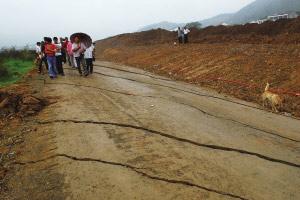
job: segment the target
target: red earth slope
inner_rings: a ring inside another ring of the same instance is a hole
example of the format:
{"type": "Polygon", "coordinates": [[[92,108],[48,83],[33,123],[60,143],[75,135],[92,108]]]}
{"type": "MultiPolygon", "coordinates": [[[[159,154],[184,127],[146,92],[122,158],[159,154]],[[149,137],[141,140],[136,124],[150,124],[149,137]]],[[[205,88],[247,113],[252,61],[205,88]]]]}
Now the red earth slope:
{"type": "Polygon", "coordinates": [[[145,32],[121,35],[102,40],[97,42],[97,58],[101,60],[105,60],[129,65],[141,68],[176,79],[212,88],[220,92],[229,94],[239,98],[261,104],[261,95],[267,82],[271,82],[271,88],[285,99],[284,108],[280,111],[291,113],[296,116],[300,116],[300,96],[296,96],[300,91],[300,18],[291,20],[283,20],[275,22],[268,22],[260,25],[252,24],[224,27],[226,26],[210,27],[200,30],[192,30],[190,37],[191,44],[185,45],[173,45],[176,40],[176,33],[160,30],[154,30],[145,32]]]}

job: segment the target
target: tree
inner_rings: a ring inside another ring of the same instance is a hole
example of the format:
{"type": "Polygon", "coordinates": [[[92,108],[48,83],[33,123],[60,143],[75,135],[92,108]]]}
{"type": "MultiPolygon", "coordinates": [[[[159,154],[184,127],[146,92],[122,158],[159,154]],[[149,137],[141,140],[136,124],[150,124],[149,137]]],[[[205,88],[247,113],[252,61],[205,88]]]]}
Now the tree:
{"type": "Polygon", "coordinates": [[[202,28],[202,24],[199,22],[190,22],[192,23],[188,23],[187,22],[186,27],[190,29],[192,28],[201,29],[202,28]]]}

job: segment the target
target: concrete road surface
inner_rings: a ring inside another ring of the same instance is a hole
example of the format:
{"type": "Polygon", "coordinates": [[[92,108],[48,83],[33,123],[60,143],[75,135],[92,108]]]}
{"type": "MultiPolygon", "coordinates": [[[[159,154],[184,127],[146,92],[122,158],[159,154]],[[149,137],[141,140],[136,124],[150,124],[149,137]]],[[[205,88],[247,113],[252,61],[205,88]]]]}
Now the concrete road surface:
{"type": "Polygon", "coordinates": [[[188,200],[217,199],[300,200],[300,121],[292,118],[275,114],[262,110],[256,105],[221,95],[209,90],[157,76],[141,70],[111,63],[97,61],[95,68],[95,73],[87,78],[79,76],[76,70],[66,69],[66,76],[53,80],[46,78],[44,88],[44,96],[53,102],[32,121],[37,128],[35,135],[31,135],[31,156],[19,158],[19,171],[28,175],[20,175],[19,184],[16,188],[16,199],[24,199],[111,200],[188,200]]]}

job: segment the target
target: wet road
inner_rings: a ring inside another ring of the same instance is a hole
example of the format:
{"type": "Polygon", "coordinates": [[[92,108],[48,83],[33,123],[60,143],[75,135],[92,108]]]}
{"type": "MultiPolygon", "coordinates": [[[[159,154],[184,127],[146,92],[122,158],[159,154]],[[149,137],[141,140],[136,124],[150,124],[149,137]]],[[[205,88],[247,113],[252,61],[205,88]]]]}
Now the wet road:
{"type": "Polygon", "coordinates": [[[187,199],[295,199],[300,199],[300,121],[261,110],[256,105],[221,95],[205,89],[160,77],[138,69],[106,62],[97,61],[94,75],[87,78],[79,77],[76,71],[67,68],[66,76],[53,81],[46,78],[44,92],[45,96],[57,99],[56,103],[50,105],[35,119],[38,124],[38,134],[47,133],[53,136],[55,150],[48,153],[35,160],[21,159],[24,168],[35,165],[49,165],[55,163],[53,180],[64,180],[51,191],[61,192],[57,199],[95,200],[102,199],[154,199],[187,199]]]}

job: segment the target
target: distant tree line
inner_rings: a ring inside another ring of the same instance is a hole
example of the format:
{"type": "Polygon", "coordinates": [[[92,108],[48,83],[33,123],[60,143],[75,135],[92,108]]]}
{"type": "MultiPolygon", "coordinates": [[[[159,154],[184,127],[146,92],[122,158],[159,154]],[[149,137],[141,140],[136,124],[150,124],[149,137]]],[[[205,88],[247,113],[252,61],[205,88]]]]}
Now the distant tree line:
{"type": "Polygon", "coordinates": [[[16,59],[26,61],[30,61],[34,60],[35,56],[35,52],[34,50],[30,50],[28,47],[18,50],[16,48],[12,47],[13,48],[4,48],[0,49],[0,78],[8,76],[9,72],[9,70],[6,65],[5,62],[9,60],[16,59]]]}

